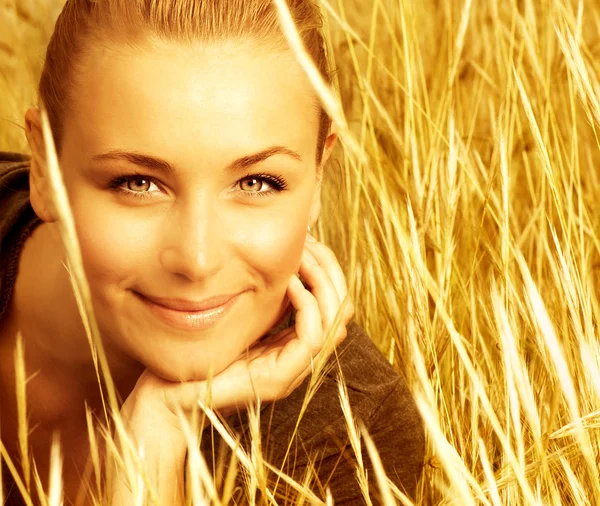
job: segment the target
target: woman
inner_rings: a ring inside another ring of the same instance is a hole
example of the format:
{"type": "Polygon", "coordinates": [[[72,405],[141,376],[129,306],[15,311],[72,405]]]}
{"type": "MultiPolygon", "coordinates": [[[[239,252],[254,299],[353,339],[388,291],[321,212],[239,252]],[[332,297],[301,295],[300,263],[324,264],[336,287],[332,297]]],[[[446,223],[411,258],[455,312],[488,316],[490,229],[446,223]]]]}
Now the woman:
{"type": "MultiPolygon", "coordinates": [[[[270,0],[103,0],[69,0],[58,19],[48,50],[38,92],[48,114],[75,221],[95,313],[128,430],[136,441],[145,441],[145,465],[163,477],[154,484],[163,504],[181,504],[187,444],[177,418],[177,406],[187,411],[212,377],[212,407],[226,416],[247,445],[245,407],[261,399],[262,449],[267,460],[299,481],[314,466],[313,491],[322,498],[329,487],[337,504],[365,503],[355,476],[356,461],[349,445],[336,382],[341,370],[347,384],[354,416],[368,426],[390,479],[412,496],[423,464],[424,441],[422,423],[405,384],[354,322],[343,272],[331,250],[306,233],[319,215],[323,169],[337,136],[279,27],[277,9],[270,0]],[[324,340],[339,310],[343,318],[332,340],[337,349],[324,380],[296,428],[313,361],[327,351],[324,340]]],[[[90,453],[84,405],[101,414],[102,402],[86,334],[72,292],[49,185],[39,109],[29,109],[24,117],[32,158],[4,153],[0,179],[2,227],[0,317],[0,435],[12,460],[18,461],[14,360],[17,331],[23,338],[28,376],[27,394],[31,451],[42,479],[48,475],[52,431],[60,430],[65,462],[63,473],[67,498],[75,500],[90,453]]],[[[306,48],[325,80],[330,78],[317,7],[310,0],[290,0],[288,5],[306,48]]],[[[205,429],[200,450],[211,467],[218,436],[205,429]]],[[[110,504],[133,503],[126,485],[111,490],[110,504]]],[[[273,493],[280,498],[289,492],[281,482],[273,493]]],[[[378,497],[374,480],[369,491],[378,497]]]]}

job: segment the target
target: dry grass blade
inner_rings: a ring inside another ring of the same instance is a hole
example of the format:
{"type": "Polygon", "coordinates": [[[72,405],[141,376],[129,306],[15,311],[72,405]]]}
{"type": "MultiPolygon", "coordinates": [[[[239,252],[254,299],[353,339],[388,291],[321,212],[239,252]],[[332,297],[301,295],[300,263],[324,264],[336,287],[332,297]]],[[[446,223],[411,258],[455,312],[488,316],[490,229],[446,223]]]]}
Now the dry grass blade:
{"type": "Polygon", "coordinates": [[[227,428],[214,411],[204,404],[206,403],[199,399],[198,404],[206,415],[209,421],[218,432],[225,442],[235,453],[236,457],[247,471],[252,471],[252,461],[233,435],[227,428]]]}
{"type": "MultiPolygon", "coordinates": [[[[320,506],[325,504],[312,490],[304,485],[299,483],[291,477],[277,468],[266,462],[264,462],[265,467],[274,473],[294,490],[298,493],[298,500],[304,501],[308,500],[311,505],[320,506]]],[[[279,504],[272,496],[273,504],[279,504]]]]}
{"type": "Polygon", "coordinates": [[[194,506],[207,505],[212,504],[216,506],[221,506],[221,504],[213,478],[201,453],[199,439],[196,429],[196,416],[192,417],[191,423],[179,407],[177,413],[186,438],[188,447],[187,460],[189,470],[192,504],[194,506]]]}
{"type": "Polygon", "coordinates": [[[563,352],[544,304],[523,259],[519,257],[519,263],[521,267],[533,312],[542,335],[545,341],[557,372],[558,379],[575,426],[575,435],[580,446],[581,452],[589,467],[589,478],[594,484],[593,490],[596,497],[600,501],[600,484],[596,470],[595,456],[592,451],[593,446],[587,433],[579,422],[581,418],[575,386],[569,370],[569,366],[563,352]]]}
{"type": "Polygon", "coordinates": [[[15,365],[15,372],[16,396],[18,416],[18,424],[19,428],[18,433],[19,449],[23,474],[27,491],[31,493],[31,467],[29,449],[29,425],[27,416],[26,371],[23,340],[20,332],[17,336],[14,361],[15,365]]]}
{"type": "Polygon", "coordinates": [[[19,491],[24,499],[26,506],[33,506],[33,502],[27,490],[25,485],[20,477],[18,472],[3,443],[0,440],[0,453],[19,491]]]}
{"type": "Polygon", "coordinates": [[[280,20],[283,31],[290,45],[300,64],[308,76],[327,112],[335,123],[337,124],[341,134],[348,148],[357,157],[362,158],[362,152],[353,137],[348,127],[341,105],[323,79],[308,53],[304,47],[301,39],[296,29],[288,7],[284,0],[273,0],[278,9],[280,16],[280,20]]]}
{"type": "MultiPolygon", "coordinates": [[[[45,491],[42,483],[42,479],[39,474],[36,463],[35,461],[32,461],[32,465],[33,483],[35,487],[35,491],[40,501],[40,506],[48,506],[48,500],[46,496],[46,491],[45,491]]],[[[31,495],[32,497],[36,497],[32,494],[31,495]]]]}
{"type": "Polygon", "coordinates": [[[5,473],[1,472],[3,468],[4,470],[2,453],[0,453],[0,504],[4,504],[5,503],[4,490],[4,482],[3,477],[4,479],[4,474],[5,473]]]}
{"type": "MultiPolygon", "coordinates": [[[[422,398],[418,396],[417,401],[418,406],[426,424],[436,450],[436,456],[443,465],[451,483],[451,486],[455,491],[457,497],[454,500],[454,504],[461,504],[467,506],[477,504],[469,486],[467,485],[476,485],[476,483],[462,462],[456,451],[447,441],[431,409],[422,398]]],[[[479,498],[482,504],[490,505],[482,493],[479,498]]]]}
{"type": "Polygon", "coordinates": [[[114,421],[118,445],[111,439],[106,439],[109,446],[110,455],[115,461],[119,468],[117,475],[119,476],[117,483],[111,486],[112,494],[120,499],[124,497],[129,497],[131,491],[137,496],[149,495],[151,504],[159,506],[158,496],[152,485],[144,466],[143,450],[143,442],[139,442],[141,446],[136,446],[125,426],[121,417],[114,415],[114,421]]]}
{"type": "MultiPolygon", "coordinates": [[[[52,197],[59,216],[59,230],[66,249],[69,267],[72,274],[73,288],[78,301],[82,302],[84,311],[80,313],[85,326],[91,333],[87,336],[98,378],[101,395],[105,396],[97,361],[98,359],[109,398],[110,409],[117,413],[119,412],[114,386],[100,336],[91,301],[91,294],[88,282],[86,278],[73,215],[70,206],[66,189],[59,166],[52,133],[46,111],[42,109],[41,113],[44,141],[46,148],[46,162],[52,197]]],[[[103,398],[106,422],[110,423],[107,408],[103,398]]],[[[80,312],[83,307],[79,306],[80,312]]]]}
{"type": "Polygon", "coordinates": [[[485,445],[482,439],[479,438],[480,457],[485,476],[488,486],[491,503],[494,506],[502,506],[500,497],[496,483],[494,473],[491,468],[485,445]]]}
{"type": "Polygon", "coordinates": [[[239,444],[235,446],[235,447],[231,454],[230,460],[227,473],[225,477],[222,494],[221,501],[222,504],[228,504],[231,502],[235,485],[236,479],[238,473],[237,458],[237,454],[235,450],[239,444]]]}
{"type": "Polygon", "coordinates": [[[62,506],[64,501],[63,494],[62,467],[63,469],[60,441],[59,435],[55,433],[52,441],[50,461],[50,470],[51,468],[49,484],[48,506],[62,506]]]}
{"type": "Polygon", "coordinates": [[[386,506],[394,506],[397,504],[392,493],[385,470],[382,463],[375,445],[368,433],[365,427],[361,423],[360,427],[360,431],[365,442],[366,447],[374,469],[376,478],[378,483],[382,498],[382,504],[386,506]]]}
{"type": "Polygon", "coordinates": [[[356,473],[357,477],[365,503],[372,506],[371,496],[369,488],[369,483],[365,465],[363,459],[359,427],[353,417],[352,410],[346,386],[341,376],[338,382],[339,392],[339,396],[343,414],[348,432],[350,444],[354,453],[357,463],[356,473]]]}
{"type": "Polygon", "coordinates": [[[96,492],[99,498],[102,494],[101,487],[101,477],[102,469],[100,460],[100,456],[97,438],[91,411],[86,403],[85,409],[87,429],[90,446],[90,457],[92,462],[97,488],[96,492]]]}

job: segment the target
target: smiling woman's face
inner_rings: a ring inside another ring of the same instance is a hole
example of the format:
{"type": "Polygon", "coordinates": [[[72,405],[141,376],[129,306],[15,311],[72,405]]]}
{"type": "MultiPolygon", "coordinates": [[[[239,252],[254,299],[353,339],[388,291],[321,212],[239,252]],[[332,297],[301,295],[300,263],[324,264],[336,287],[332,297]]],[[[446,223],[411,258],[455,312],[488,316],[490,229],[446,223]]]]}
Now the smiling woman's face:
{"type": "Polygon", "coordinates": [[[154,41],[135,51],[123,45],[95,50],[87,59],[87,70],[78,77],[74,106],[66,119],[60,160],[71,202],[99,326],[106,342],[167,379],[203,379],[212,365],[218,373],[275,324],[285,308],[285,293],[291,275],[298,272],[307,226],[318,212],[319,189],[315,164],[318,127],[318,117],[310,84],[290,53],[277,53],[250,44],[234,43],[191,48],[174,43],[154,41]],[[140,296],[201,301],[216,296],[241,294],[223,317],[207,328],[183,328],[166,322],[140,296]]]}

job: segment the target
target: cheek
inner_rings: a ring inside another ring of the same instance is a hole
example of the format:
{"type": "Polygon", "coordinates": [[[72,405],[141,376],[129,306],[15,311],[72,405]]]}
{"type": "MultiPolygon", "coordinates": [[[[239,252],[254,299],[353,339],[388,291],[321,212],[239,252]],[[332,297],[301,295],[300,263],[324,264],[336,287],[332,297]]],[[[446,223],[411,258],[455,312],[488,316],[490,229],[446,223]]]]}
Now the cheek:
{"type": "Polygon", "coordinates": [[[73,210],[85,269],[90,281],[102,279],[119,282],[133,275],[133,270],[144,264],[144,251],[151,246],[148,239],[152,237],[150,227],[142,221],[131,222],[125,221],[116,216],[114,206],[104,208],[100,205],[90,206],[83,203],[73,202],[73,210]]]}
{"type": "Polygon", "coordinates": [[[247,263],[255,270],[271,285],[282,283],[287,283],[291,275],[298,272],[301,257],[306,235],[306,219],[302,216],[291,219],[282,216],[269,220],[262,220],[259,225],[254,227],[252,234],[246,233],[240,234],[237,242],[246,252],[247,263]]]}

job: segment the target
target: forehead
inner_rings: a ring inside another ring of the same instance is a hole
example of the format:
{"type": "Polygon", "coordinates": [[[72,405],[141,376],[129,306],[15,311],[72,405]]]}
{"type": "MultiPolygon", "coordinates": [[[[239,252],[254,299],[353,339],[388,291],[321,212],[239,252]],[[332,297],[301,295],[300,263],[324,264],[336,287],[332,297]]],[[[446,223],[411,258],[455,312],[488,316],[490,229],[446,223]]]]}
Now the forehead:
{"type": "Polygon", "coordinates": [[[249,42],[231,42],[193,46],[153,39],[135,48],[128,45],[97,45],[89,50],[77,78],[71,99],[74,106],[65,118],[65,144],[91,154],[113,148],[161,151],[163,156],[176,155],[183,163],[186,156],[197,160],[199,151],[219,164],[221,156],[232,157],[272,145],[287,145],[314,159],[318,126],[315,95],[307,78],[291,53],[287,51],[277,51],[249,42]]]}

